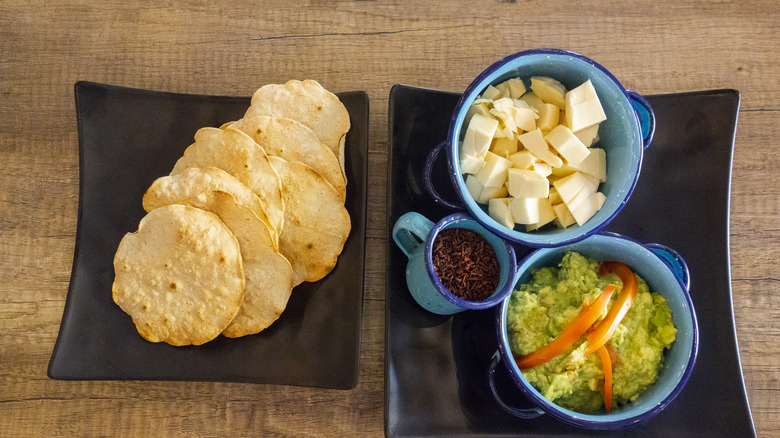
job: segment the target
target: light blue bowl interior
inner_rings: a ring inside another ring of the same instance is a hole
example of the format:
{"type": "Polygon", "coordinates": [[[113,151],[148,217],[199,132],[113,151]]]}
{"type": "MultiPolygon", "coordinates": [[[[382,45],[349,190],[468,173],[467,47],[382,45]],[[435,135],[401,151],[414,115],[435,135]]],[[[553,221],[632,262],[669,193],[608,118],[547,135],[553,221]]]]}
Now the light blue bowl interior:
{"type": "MultiPolygon", "coordinates": [[[[563,247],[539,249],[527,257],[518,268],[519,275],[516,287],[531,280],[533,271],[543,267],[557,266],[567,251],[575,251],[585,256],[601,261],[615,260],[623,262],[647,282],[652,292],[659,293],[665,297],[670,308],[677,331],[676,340],[665,354],[665,360],[657,381],[635,401],[607,413],[604,409],[594,414],[583,414],[565,409],[545,399],[525,378],[513,360],[509,360],[507,365],[515,381],[520,381],[524,393],[531,398],[547,412],[563,420],[585,426],[608,422],[617,422],[622,427],[644,420],[658,413],[673,399],[686,383],[695,360],[697,348],[697,328],[693,307],[679,280],[672,272],[669,266],[640,244],[624,238],[601,235],[595,235],[577,243],[563,247]]],[[[505,331],[500,340],[504,349],[511,352],[505,331]]],[[[502,311],[504,320],[509,297],[503,302],[502,311]]]]}
{"type": "MultiPolygon", "coordinates": [[[[503,296],[498,296],[505,284],[514,278],[516,265],[510,262],[509,253],[506,245],[502,239],[494,234],[486,230],[483,226],[473,219],[456,214],[452,216],[454,220],[446,222],[436,234],[446,229],[455,228],[459,228],[468,229],[476,232],[483,236],[492,247],[497,257],[500,268],[500,274],[498,286],[491,296],[480,302],[473,302],[462,299],[454,295],[445,288],[433,271],[431,278],[434,278],[436,286],[446,299],[454,304],[467,309],[484,309],[496,304],[502,300],[508,294],[503,294],[503,296]]],[[[432,232],[430,239],[436,239],[432,232]]],[[[431,259],[428,255],[426,261],[431,259]]]]}
{"type": "Polygon", "coordinates": [[[591,79],[608,119],[599,126],[599,142],[593,146],[605,149],[607,160],[607,181],[601,184],[599,190],[607,197],[604,206],[588,221],[582,226],[573,225],[564,229],[553,227],[527,233],[521,224],[510,230],[492,219],[487,212],[487,207],[477,203],[469,196],[457,158],[451,161],[455,174],[456,188],[470,212],[487,227],[511,240],[538,247],[549,247],[577,241],[600,230],[617,214],[629,197],[636,183],[640,171],[643,153],[643,142],[641,129],[633,106],[626,95],[625,90],[610,73],[594,62],[578,55],[558,51],[548,52],[531,51],[532,53],[509,57],[496,63],[475,80],[463,96],[450,127],[449,157],[458,157],[459,143],[465,133],[462,129],[470,103],[490,85],[495,85],[514,77],[521,77],[530,92],[530,77],[535,76],[549,76],[562,82],[569,90],[591,79]]]}

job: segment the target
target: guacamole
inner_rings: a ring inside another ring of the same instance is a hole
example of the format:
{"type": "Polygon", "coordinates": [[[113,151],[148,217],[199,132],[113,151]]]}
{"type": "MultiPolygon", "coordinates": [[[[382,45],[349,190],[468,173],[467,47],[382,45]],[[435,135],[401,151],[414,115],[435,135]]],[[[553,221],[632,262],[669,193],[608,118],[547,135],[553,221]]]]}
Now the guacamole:
{"type": "MultiPolygon", "coordinates": [[[[610,283],[619,287],[612,296],[610,306],[616,299],[622,283],[615,273],[598,278],[599,261],[587,258],[575,252],[567,252],[558,266],[543,268],[535,272],[531,281],[513,292],[507,312],[507,327],[510,346],[516,355],[528,354],[546,345],[558,336],[566,325],[580,313],[584,299],[593,302],[610,283]]],[[[676,331],[666,299],[659,294],[650,292],[647,283],[637,275],[638,291],[632,305],[606,345],[612,359],[612,408],[634,401],[656,380],[664,359],[664,351],[675,341],[676,331]]],[[[524,376],[546,398],[567,409],[589,414],[603,406],[604,374],[599,354],[583,355],[589,346],[584,334],[563,353],[543,364],[523,371],[524,376]]],[[[606,315],[606,309],[597,322],[606,315]]]]}

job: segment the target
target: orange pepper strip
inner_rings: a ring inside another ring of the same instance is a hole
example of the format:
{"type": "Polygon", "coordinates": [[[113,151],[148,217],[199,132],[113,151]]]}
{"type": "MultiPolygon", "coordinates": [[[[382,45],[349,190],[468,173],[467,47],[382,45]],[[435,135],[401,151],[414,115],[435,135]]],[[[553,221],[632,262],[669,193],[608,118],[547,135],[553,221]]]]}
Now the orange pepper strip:
{"type": "Polygon", "coordinates": [[[587,331],[606,308],[612,295],[616,288],[614,285],[609,285],[592,304],[584,303],[580,312],[563,330],[560,335],[548,344],[541,348],[531,353],[521,356],[515,356],[516,363],[520,369],[528,369],[543,364],[562,353],[587,331]]]}
{"type": "Polygon", "coordinates": [[[598,349],[606,343],[622,320],[632,304],[637,294],[638,282],[636,276],[629,267],[620,262],[614,261],[601,262],[599,269],[598,275],[602,276],[613,273],[619,276],[623,283],[623,288],[619,294],[615,303],[610,309],[605,317],[593,330],[588,333],[588,341],[590,346],[585,353],[585,357],[598,349]]]}
{"type": "Polygon", "coordinates": [[[602,346],[597,349],[601,359],[605,376],[604,385],[604,401],[607,412],[610,412],[612,401],[612,366],[610,356],[605,346],[602,346]]]}

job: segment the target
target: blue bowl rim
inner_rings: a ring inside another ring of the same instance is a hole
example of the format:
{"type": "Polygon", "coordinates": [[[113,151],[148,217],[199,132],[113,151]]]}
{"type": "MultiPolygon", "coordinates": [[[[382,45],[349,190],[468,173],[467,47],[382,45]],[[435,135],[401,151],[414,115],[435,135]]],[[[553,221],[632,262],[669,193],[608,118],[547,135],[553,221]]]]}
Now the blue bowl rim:
{"type": "MultiPolygon", "coordinates": [[[[601,416],[590,414],[581,414],[561,407],[543,397],[523,378],[516,374],[509,361],[514,361],[511,351],[508,351],[508,341],[506,331],[506,313],[511,296],[506,297],[501,305],[497,307],[496,322],[500,355],[507,362],[505,366],[516,386],[526,397],[545,412],[560,420],[572,425],[588,429],[615,430],[624,428],[644,422],[656,416],[670,403],[677,397],[686,385],[692,374],[698,354],[699,335],[698,323],[694,306],[690,294],[682,280],[668,263],[636,240],[614,232],[607,232],[594,237],[612,239],[622,239],[641,247],[640,251],[647,251],[655,257],[659,258],[677,282],[688,307],[692,325],[692,332],[693,336],[690,354],[683,373],[677,385],[658,403],[650,409],[634,416],[614,421],[600,419],[607,418],[609,414],[601,416]]],[[[539,251],[564,250],[566,248],[541,248],[526,255],[518,264],[518,274],[516,278],[519,282],[524,265],[539,251]]]]}
{"type": "MultiPolygon", "coordinates": [[[[495,73],[495,71],[517,58],[530,55],[551,55],[573,57],[583,61],[602,72],[612,80],[625,97],[635,116],[632,120],[636,123],[636,128],[641,141],[643,137],[640,123],[632,106],[629,93],[612,73],[595,61],[585,56],[575,52],[552,48],[528,49],[502,58],[491,65],[476,77],[459,98],[450,121],[447,137],[447,148],[449,176],[457,194],[465,208],[471,213],[475,213],[468,197],[459,188],[459,174],[455,171],[454,164],[457,140],[454,135],[456,123],[464,105],[471,100],[468,96],[474,92],[483,81],[495,73]]],[[[552,248],[575,243],[600,232],[619,214],[631,196],[636,187],[641,171],[643,159],[644,146],[640,144],[636,166],[636,175],[625,195],[613,213],[589,231],[581,232],[574,231],[573,236],[559,240],[553,240],[549,242],[541,242],[534,238],[534,233],[519,231],[485,221],[477,214],[473,214],[474,219],[481,223],[484,227],[503,238],[535,248],[552,248]]]]}

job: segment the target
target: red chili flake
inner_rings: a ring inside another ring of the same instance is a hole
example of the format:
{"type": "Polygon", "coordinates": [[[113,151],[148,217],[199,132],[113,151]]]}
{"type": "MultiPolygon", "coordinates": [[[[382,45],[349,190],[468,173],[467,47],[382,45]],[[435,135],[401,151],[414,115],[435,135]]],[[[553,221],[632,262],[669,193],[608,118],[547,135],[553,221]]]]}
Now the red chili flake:
{"type": "Polygon", "coordinates": [[[433,263],[435,272],[444,286],[455,295],[465,300],[472,301],[482,301],[489,297],[498,287],[500,272],[500,267],[494,250],[484,237],[475,231],[461,228],[449,228],[440,232],[435,239],[433,249],[433,263]]]}

